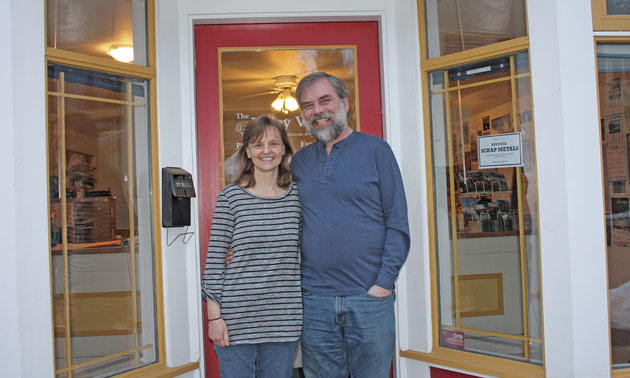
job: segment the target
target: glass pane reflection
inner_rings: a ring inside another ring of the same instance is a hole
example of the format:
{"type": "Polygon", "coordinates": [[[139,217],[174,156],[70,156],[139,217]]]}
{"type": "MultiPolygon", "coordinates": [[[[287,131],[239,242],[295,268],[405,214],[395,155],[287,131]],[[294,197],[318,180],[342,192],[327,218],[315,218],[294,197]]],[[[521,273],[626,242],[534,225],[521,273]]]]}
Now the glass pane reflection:
{"type": "Polygon", "coordinates": [[[630,15],[630,3],[626,0],[606,0],[606,13],[609,15],[630,15]]]}
{"type": "Polygon", "coordinates": [[[106,58],[115,59],[116,51],[125,53],[124,57],[116,60],[147,66],[147,31],[146,26],[147,2],[143,0],[108,0],[92,1],[70,0],[47,0],[47,46],[53,48],[106,58]]]}
{"type": "Polygon", "coordinates": [[[147,81],[51,64],[48,68],[48,131],[51,249],[56,373],[60,376],[107,376],[157,361],[157,341],[151,184],[151,147],[147,81]]]}
{"type": "Polygon", "coordinates": [[[285,124],[292,148],[296,151],[314,141],[303,124],[299,109],[291,106],[289,102],[278,101],[290,97],[294,98],[296,86],[300,79],[310,73],[317,71],[325,71],[343,80],[349,92],[348,100],[350,107],[348,113],[348,125],[354,129],[360,131],[357,118],[358,100],[355,92],[357,87],[356,62],[356,47],[327,47],[323,48],[300,48],[288,49],[284,48],[254,49],[222,49],[220,56],[221,74],[223,145],[224,180],[226,184],[232,182],[238,174],[239,167],[236,153],[242,139],[242,134],[249,120],[263,114],[270,114],[285,124]],[[282,105],[275,109],[276,100],[282,105]]]}
{"type": "Polygon", "coordinates": [[[440,308],[440,346],[493,355],[538,364],[542,364],[542,341],[537,214],[537,190],[533,146],[534,137],[527,58],[526,54],[511,56],[430,73],[431,117],[438,280],[440,308]],[[501,166],[490,168],[481,165],[481,156],[489,152],[481,149],[481,138],[501,138],[515,133],[521,136],[521,144],[514,147],[523,152],[523,166],[501,166]]]}
{"type": "Polygon", "coordinates": [[[527,35],[526,25],[525,4],[524,0],[425,0],[425,12],[427,31],[428,58],[432,58],[467,50],[527,35]]]}
{"type": "Polygon", "coordinates": [[[630,368],[630,313],[627,308],[630,301],[630,187],[629,183],[630,147],[630,44],[598,44],[598,78],[601,121],[601,134],[604,172],[605,206],[606,217],[608,274],[612,361],[614,368],[630,368]]]}

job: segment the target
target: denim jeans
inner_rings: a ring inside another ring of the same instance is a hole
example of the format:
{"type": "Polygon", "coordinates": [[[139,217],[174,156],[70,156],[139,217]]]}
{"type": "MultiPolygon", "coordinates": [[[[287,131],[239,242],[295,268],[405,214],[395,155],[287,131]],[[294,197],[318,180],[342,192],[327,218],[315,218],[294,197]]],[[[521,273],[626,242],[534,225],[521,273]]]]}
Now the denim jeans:
{"type": "Polygon", "coordinates": [[[349,374],[354,378],[385,378],[389,376],[395,345],[394,293],[386,297],[374,297],[367,294],[343,297],[313,295],[303,291],[304,320],[302,338],[302,359],[305,378],[348,378],[349,374]]]}
{"type": "Polygon", "coordinates": [[[222,378],[291,378],[296,349],[299,341],[292,342],[265,343],[253,344],[244,344],[232,345],[225,347],[214,346],[219,362],[220,373],[222,378]]]}

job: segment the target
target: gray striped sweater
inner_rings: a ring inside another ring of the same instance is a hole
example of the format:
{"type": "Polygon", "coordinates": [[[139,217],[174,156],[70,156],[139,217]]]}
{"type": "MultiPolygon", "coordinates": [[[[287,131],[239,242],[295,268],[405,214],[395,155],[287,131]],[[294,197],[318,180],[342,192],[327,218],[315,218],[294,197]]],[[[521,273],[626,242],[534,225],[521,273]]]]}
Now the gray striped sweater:
{"type": "Polygon", "coordinates": [[[247,191],[239,185],[232,184],[227,186],[219,193],[212,223],[212,227],[202,285],[202,295],[208,300],[212,300],[219,304],[222,316],[227,325],[230,344],[248,344],[268,342],[284,342],[297,340],[301,336],[302,319],[301,283],[298,251],[301,223],[301,211],[296,183],[292,183],[287,192],[277,197],[259,197],[247,191]],[[229,248],[234,256],[231,262],[225,267],[226,253],[229,248]]]}

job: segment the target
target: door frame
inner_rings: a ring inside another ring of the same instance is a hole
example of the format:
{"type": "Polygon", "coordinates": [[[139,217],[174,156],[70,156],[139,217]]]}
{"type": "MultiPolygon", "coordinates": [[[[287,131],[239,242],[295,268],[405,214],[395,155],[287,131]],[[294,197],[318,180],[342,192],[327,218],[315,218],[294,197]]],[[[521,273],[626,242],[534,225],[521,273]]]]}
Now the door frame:
{"type": "MultiPolygon", "coordinates": [[[[178,6],[164,4],[164,10],[178,13],[178,22],[176,26],[180,33],[175,45],[181,53],[172,57],[167,56],[167,50],[158,55],[161,66],[161,77],[174,74],[168,81],[173,87],[164,86],[164,90],[176,90],[178,98],[169,96],[176,104],[160,107],[162,111],[178,106],[175,120],[181,122],[181,162],[193,172],[197,172],[197,165],[194,66],[194,24],[297,22],[376,21],[379,26],[379,37],[381,77],[383,137],[390,144],[401,165],[408,191],[414,188],[424,187],[424,137],[420,128],[422,116],[419,68],[419,48],[408,48],[419,45],[415,1],[402,0],[369,2],[370,11],[362,11],[366,6],[364,2],[355,0],[342,4],[332,0],[317,7],[332,10],[326,11],[286,12],[281,4],[267,4],[259,10],[248,8],[248,14],[239,13],[243,6],[226,4],[209,4],[195,0],[185,0],[178,6]],[[410,126],[411,133],[406,131],[404,137],[401,126],[410,126]]],[[[399,331],[402,349],[409,348],[409,327],[413,328],[414,340],[413,347],[429,351],[431,335],[427,331],[430,323],[429,280],[424,278],[414,280],[416,303],[406,302],[406,268],[402,269],[398,283],[399,331]],[[409,313],[413,314],[414,322],[407,320],[409,313]]],[[[409,198],[410,205],[415,204],[419,210],[410,215],[410,227],[418,233],[418,241],[413,248],[418,259],[409,262],[405,266],[415,265],[410,269],[423,270],[423,260],[428,260],[425,231],[422,226],[427,215],[423,191],[409,198]]],[[[186,246],[190,288],[200,281],[199,245],[204,243],[197,238],[186,246]]],[[[201,351],[202,338],[194,339],[205,326],[202,322],[200,309],[201,301],[192,294],[189,300],[189,311],[197,312],[197,329],[191,324],[191,345],[198,344],[201,351]]],[[[172,21],[170,26],[165,26],[158,31],[158,35],[171,35],[174,27],[172,21]]],[[[199,223],[197,202],[193,201],[193,222],[199,223]]],[[[184,358],[182,353],[173,349],[168,358],[184,358]]],[[[396,370],[398,375],[400,360],[397,356],[396,370]]],[[[173,151],[161,150],[166,155],[173,151]]],[[[415,361],[411,371],[416,369],[415,361]]]]}

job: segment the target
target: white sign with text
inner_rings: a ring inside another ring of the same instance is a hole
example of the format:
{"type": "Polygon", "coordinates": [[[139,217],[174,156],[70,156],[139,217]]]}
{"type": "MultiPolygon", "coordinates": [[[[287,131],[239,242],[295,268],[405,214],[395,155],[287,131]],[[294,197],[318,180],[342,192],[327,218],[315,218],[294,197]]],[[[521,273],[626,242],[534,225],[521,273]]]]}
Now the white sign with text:
{"type": "Polygon", "coordinates": [[[522,145],[522,137],[521,133],[506,133],[504,134],[478,136],[478,159],[479,169],[485,169],[507,167],[514,167],[523,166],[522,145]]]}

